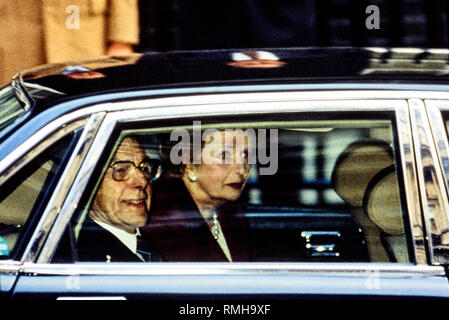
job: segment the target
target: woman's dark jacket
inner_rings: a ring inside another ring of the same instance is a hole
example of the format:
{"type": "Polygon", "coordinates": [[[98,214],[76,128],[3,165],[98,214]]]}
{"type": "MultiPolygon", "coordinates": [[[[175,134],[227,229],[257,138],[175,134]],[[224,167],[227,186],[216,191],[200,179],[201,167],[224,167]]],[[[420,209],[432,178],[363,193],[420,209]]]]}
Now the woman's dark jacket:
{"type": "MultiPolygon", "coordinates": [[[[214,239],[206,222],[203,218],[181,179],[177,178],[163,178],[153,185],[153,194],[148,225],[141,229],[142,235],[148,237],[159,254],[168,262],[224,262],[228,261],[216,240],[214,239]]],[[[228,246],[233,262],[241,262],[250,261],[251,254],[249,228],[240,205],[236,202],[230,202],[217,209],[218,218],[228,246]]]]}

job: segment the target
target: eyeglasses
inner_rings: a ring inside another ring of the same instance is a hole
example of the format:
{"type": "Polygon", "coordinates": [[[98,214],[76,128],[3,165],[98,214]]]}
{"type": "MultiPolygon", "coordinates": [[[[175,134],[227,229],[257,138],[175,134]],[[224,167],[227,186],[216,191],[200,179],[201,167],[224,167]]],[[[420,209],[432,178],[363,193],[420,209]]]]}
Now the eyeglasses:
{"type": "Polygon", "coordinates": [[[112,169],[112,176],[114,180],[119,181],[123,181],[128,180],[133,173],[136,168],[141,171],[146,179],[151,182],[159,178],[161,174],[161,162],[156,159],[143,160],[137,167],[132,161],[118,161],[114,163],[110,166],[112,169]]]}

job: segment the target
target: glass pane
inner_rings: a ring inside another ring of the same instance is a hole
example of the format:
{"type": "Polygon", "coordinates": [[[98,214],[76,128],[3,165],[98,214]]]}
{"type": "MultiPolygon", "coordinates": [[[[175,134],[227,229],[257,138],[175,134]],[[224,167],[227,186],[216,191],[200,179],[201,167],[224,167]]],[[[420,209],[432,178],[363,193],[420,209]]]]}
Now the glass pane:
{"type": "Polygon", "coordinates": [[[14,122],[17,118],[25,112],[25,111],[20,102],[14,94],[14,90],[11,86],[7,86],[0,90],[0,133],[4,129],[10,124],[14,122]]]}
{"type": "MultiPolygon", "coordinates": [[[[174,127],[156,127],[150,122],[146,128],[124,130],[108,149],[106,164],[98,164],[97,176],[85,196],[85,204],[73,218],[66,234],[66,248],[73,250],[66,261],[129,262],[133,261],[206,262],[410,262],[404,219],[406,212],[398,176],[401,171],[397,157],[393,120],[389,118],[378,119],[374,117],[341,119],[342,115],[325,118],[323,114],[313,115],[296,115],[299,121],[267,120],[263,117],[242,121],[197,121],[174,127]],[[138,250],[144,244],[151,256],[148,260],[138,250]]],[[[65,261],[56,254],[55,262],[65,261]]]]}
{"type": "Polygon", "coordinates": [[[33,213],[37,212],[44,199],[51,195],[51,189],[54,185],[53,179],[61,165],[65,154],[70,143],[73,139],[74,134],[70,134],[46,150],[23,168],[0,187],[0,258],[4,259],[8,259],[12,258],[16,250],[20,237],[24,234],[25,228],[33,213]]]}

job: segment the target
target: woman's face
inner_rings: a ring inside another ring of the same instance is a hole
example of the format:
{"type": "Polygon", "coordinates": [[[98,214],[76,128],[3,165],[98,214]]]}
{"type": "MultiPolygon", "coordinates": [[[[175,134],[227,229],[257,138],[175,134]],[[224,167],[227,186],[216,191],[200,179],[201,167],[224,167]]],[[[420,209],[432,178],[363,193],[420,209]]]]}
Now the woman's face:
{"type": "Polygon", "coordinates": [[[204,136],[206,143],[201,151],[201,164],[197,165],[189,165],[186,169],[186,175],[193,174],[197,177],[197,181],[190,182],[190,187],[191,194],[197,205],[205,207],[214,207],[229,201],[234,201],[239,198],[248,177],[251,167],[248,162],[248,140],[242,131],[215,131],[204,136]]]}
{"type": "Polygon", "coordinates": [[[189,190],[198,207],[214,207],[229,201],[236,201],[240,196],[241,192],[245,185],[250,171],[250,165],[248,162],[248,151],[249,145],[248,140],[242,130],[235,131],[215,131],[209,134],[204,135],[206,143],[201,152],[201,164],[197,165],[187,165],[185,172],[185,181],[188,181],[189,174],[194,174],[197,178],[195,182],[189,181],[189,190]]]}

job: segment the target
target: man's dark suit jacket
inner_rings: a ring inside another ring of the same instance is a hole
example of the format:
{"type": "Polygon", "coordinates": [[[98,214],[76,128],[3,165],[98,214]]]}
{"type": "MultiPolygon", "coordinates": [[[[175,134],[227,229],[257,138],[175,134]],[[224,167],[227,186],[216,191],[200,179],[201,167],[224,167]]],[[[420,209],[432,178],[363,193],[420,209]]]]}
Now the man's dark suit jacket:
{"type": "MultiPolygon", "coordinates": [[[[96,223],[89,217],[87,217],[79,234],[77,245],[78,258],[77,261],[90,262],[104,262],[108,261],[113,262],[143,262],[140,258],[126,247],[121,241],[110,232],[106,230],[96,223]]],[[[152,260],[159,262],[159,258],[154,253],[152,260]]]]}
{"type": "MultiPolygon", "coordinates": [[[[190,195],[187,191],[181,179],[177,178],[160,179],[153,189],[152,207],[150,211],[150,221],[141,231],[143,236],[150,239],[158,253],[168,262],[229,262],[219,245],[212,235],[208,225],[201,215],[190,195]]],[[[219,221],[229,249],[233,262],[246,262],[251,260],[251,251],[248,224],[242,213],[240,206],[235,203],[229,203],[217,210],[219,221]]]]}

